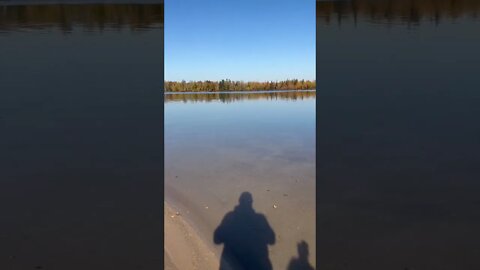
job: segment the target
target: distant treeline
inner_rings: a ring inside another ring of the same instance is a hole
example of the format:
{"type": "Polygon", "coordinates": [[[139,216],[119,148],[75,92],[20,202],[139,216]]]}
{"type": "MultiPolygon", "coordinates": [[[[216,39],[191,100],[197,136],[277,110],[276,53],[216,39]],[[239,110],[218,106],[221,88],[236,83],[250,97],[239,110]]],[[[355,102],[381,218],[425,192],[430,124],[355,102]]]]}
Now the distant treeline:
{"type": "Polygon", "coordinates": [[[219,101],[223,103],[229,103],[241,100],[258,100],[262,99],[271,100],[299,100],[310,99],[315,98],[316,94],[315,91],[284,91],[280,92],[270,91],[272,92],[248,93],[243,93],[239,94],[231,93],[171,93],[165,95],[165,102],[185,102],[183,103],[192,102],[190,103],[219,101]]]}
{"type": "Polygon", "coordinates": [[[317,1],[316,8],[317,19],[328,24],[332,21],[339,23],[346,18],[352,18],[355,20],[359,17],[366,17],[373,21],[384,22],[391,22],[400,21],[410,23],[418,23],[424,20],[429,20],[438,23],[445,19],[453,19],[465,16],[471,16],[477,18],[480,13],[480,0],[351,0],[349,1],[317,1]]]}
{"type": "Polygon", "coordinates": [[[55,4],[53,5],[10,5],[0,6],[0,30],[9,30],[19,28],[44,29],[45,28],[57,27],[65,32],[70,32],[73,26],[78,25],[90,30],[100,30],[104,28],[122,28],[126,26],[133,30],[153,27],[163,27],[164,23],[164,4],[55,4]]]}
{"type": "Polygon", "coordinates": [[[181,82],[175,81],[165,81],[165,91],[170,92],[205,92],[228,91],[255,91],[278,90],[314,90],[316,85],[315,81],[294,79],[290,80],[278,81],[256,82],[233,81],[226,79],[228,80],[214,81],[188,81],[190,82],[182,81],[181,82]]]}

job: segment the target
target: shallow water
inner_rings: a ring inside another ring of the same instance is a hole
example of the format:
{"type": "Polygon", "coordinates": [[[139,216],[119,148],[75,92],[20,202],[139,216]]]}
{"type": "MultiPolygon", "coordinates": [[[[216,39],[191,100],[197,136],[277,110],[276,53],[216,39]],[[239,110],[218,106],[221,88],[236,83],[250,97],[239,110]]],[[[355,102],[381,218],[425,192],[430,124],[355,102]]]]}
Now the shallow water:
{"type": "Polygon", "coordinates": [[[480,38],[479,1],[450,1],[379,1],[359,0],[350,2],[317,4],[317,83],[318,135],[317,139],[318,211],[318,256],[322,269],[479,269],[480,215],[479,206],[480,180],[480,127],[477,123],[480,116],[480,78],[478,74],[480,38]]]}
{"type": "MultiPolygon", "coordinates": [[[[220,254],[222,246],[213,244],[213,235],[214,231],[228,212],[233,210],[243,192],[251,192],[253,199],[253,208],[256,212],[264,214],[276,237],[276,241],[269,249],[269,257],[275,269],[286,269],[291,258],[297,255],[297,243],[303,240],[308,243],[311,254],[315,254],[315,92],[287,92],[283,93],[251,93],[187,95],[181,94],[165,95],[165,197],[167,201],[180,209],[183,216],[193,224],[207,243],[220,254]]],[[[310,261],[314,266],[315,258],[311,255],[310,261]]],[[[235,228],[240,232],[245,232],[240,228],[235,228]]]]}
{"type": "Polygon", "coordinates": [[[163,101],[161,86],[163,79],[163,5],[96,5],[84,5],[0,6],[0,210],[2,217],[0,224],[0,269],[161,269],[162,201],[159,195],[162,189],[163,141],[161,129],[163,101]]]}

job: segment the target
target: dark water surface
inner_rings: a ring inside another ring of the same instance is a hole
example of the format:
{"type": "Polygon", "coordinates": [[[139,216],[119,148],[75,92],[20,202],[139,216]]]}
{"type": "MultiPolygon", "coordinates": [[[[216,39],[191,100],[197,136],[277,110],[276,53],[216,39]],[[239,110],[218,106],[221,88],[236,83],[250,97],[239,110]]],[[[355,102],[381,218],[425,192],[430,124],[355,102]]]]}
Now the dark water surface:
{"type": "Polygon", "coordinates": [[[317,3],[317,101],[318,123],[317,147],[318,203],[317,250],[320,269],[480,269],[480,125],[480,79],[478,72],[480,61],[480,21],[478,17],[480,6],[478,1],[360,1],[317,3]]]}
{"type": "Polygon", "coordinates": [[[0,6],[0,211],[2,215],[0,223],[0,269],[161,269],[162,204],[163,150],[162,118],[163,102],[162,88],[163,76],[163,5],[93,5],[0,6]]]}

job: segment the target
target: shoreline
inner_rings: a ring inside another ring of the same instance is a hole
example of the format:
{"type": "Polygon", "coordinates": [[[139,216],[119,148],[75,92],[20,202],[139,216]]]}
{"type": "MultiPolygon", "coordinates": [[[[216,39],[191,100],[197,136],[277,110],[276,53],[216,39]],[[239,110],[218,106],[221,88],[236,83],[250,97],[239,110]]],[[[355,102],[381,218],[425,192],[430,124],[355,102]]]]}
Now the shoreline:
{"type": "Polygon", "coordinates": [[[219,257],[205,242],[198,231],[171,205],[165,201],[164,204],[164,242],[164,265],[166,270],[215,269],[219,269],[219,257]]]}
{"type": "Polygon", "coordinates": [[[302,90],[252,90],[238,91],[234,90],[230,91],[181,91],[164,91],[164,95],[181,94],[240,94],[245,93],[243,94],[262,93],[282,93],[303,92],[316,92],[316,90],[314,89],[306,89],[302,90]]]}

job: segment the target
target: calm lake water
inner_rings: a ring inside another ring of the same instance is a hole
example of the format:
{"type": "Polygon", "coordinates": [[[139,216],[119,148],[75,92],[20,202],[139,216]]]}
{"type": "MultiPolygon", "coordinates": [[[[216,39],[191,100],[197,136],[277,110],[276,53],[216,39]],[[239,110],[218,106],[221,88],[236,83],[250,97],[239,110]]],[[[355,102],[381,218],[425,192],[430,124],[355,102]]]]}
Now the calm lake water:
{"type": "MultiPolygon", "coordinates": [[[[269,250],[270,259],[275,269],[286,269],[291,258],[297,255],[297,243],[303,240],[308,243],[311,254],[315,254],[315,92],[284,92],[278,93],[173,94],[165,94],[165,195],[166,201],[181,210],[182,215],[197,228],[208,245],[220,253],[222,247],[213,243],[213,233],[227,212],[232,211],[237,204],[241,193],[250,192],[253,197],[253,207],[256,211],[265,215],[276,236],[276,242],[269,250]]],[[[310,262],[315,265],[315,258],[311,255],[310,262]]]]}
{"type": "Polygon", "coordinates": [[[478,75],[480,39],[479,1],[377,1],[359,0],[350,2],[329,2],[317,3],[317,83],[318,134],[317,139],[318,210],[318,259],[322,269],[480,269],[480,166],[480,125],[480,79],[478,75]]]}
{"type": "Polygon", "coordinates": [[[0,210],[2,217],[0,224],[0,269],[162,269],[162,203],[161,196],[163,171],[162,94],[163,68],[163,5],[84,5],[0,6],[0,210]]]}

